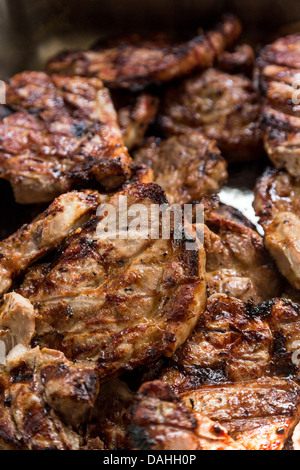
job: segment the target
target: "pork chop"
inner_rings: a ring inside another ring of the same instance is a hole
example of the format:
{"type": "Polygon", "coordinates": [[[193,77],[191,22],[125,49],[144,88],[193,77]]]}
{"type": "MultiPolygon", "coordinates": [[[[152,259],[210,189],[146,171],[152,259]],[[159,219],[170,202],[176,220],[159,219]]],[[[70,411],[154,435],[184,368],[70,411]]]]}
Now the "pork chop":
{"type": "Polygon", "coordinates": [[[162,127],[167,135],[181,134],[191,130],[196,130],[203,133],[209,138],[214,139],[226,159],[231,162],[256,160],[261,154],[262,146],[262,136],[259,123],[261,108],[258,95],[254,89],[252,81],[246,77],[228,74],[212,68],[199,75],[186,79],[180,84],[169,89],[166,94],[163,102],[160,120],[162,127]]]}
{"type": "Polygon", "coordinates": [[[148,139],[145,146],[137,151],[134,155],[134,160],[148,165],[153,170],[155,182],[161,186],[165,191],[170,204],[181,204],[190,203],[197,200],[203,196],[216,193],[227,179],[227,166],[218,149],[214,142],[198,132],[190,132],[184,135],[175,136],[163,141],[159,139],[153,138],[148,139]]]}
{"type": "Polygon", "coordinates": [[[300,206],[300,186],[299,182],[285,171],[271,170],[267,170],[262,177],[258,180],[255,190],[255,196],[254,207],[257,215],[260,219],[260,223],[263,227],[265,232],[265,245],[275,260],[281,272],[296,289],[300,289],[300,248],[299,244],[300,222],[299,214],[300,206]]]}
{"type": "Polygon", "coordinates": [[[75,189],[99,185],[106,190],[112,190],[121,185],[131,174],[131,160],[123,143],[122,136],[117,120],[117,116],[108,92],[99,79],[86,79],[78,77],[50,76],[41,72],[25,72],[13,77],[7,84],[6,99],[8,104],[15,112],[0,121],[0,177],[8,180],[12,184],[16,201],[23,204],[46,202],[50,201],[60,194],[75,189]]]}
{"type": "Polygon", "coordinates": [[[206,301],[205,264],[205,252],[189,224],[176,226],[172,216],[170,223],[170,235],[162,237],[162,217],[157,219],[157,237],[152,236],[153,226],[144,227],[145,232],[133,230],[138,217],[138,225],[150,221],[151,207],[155,212],[163,203],[167,208],[167,199],[159,186],[151,183],[136,185],[116,194],[84,225],[71,234],[54,262],[40,267],[26,279],[18,292],[31,301],[37,311],[35,344],[61,350],[70,360],[91,361],[96,363],[101,380],[106,380],[138,366],[152,363],[162,355],[170,356],[186,340],[204,309],[206,301]],[[115,211],[120,222],[119,233],[109,220],[114,220],[115,211]],[[181,239],[175,235],[175,228],[180,228],[181,239]],[[136,210],[143,215],[139,219],[136,210]],[[128,217],[124,225],[124,217],[128,217]]]}
{"type": "Polygon", "coordinates": [[[137,35],[121,39],[104,41],[91,51],[64,52],[53,58],[47,65],[47,72],[52,73],[59,73],[89,77],[99,77],[107,86],[117,88],[129,88],[134,90],[141,89],[152,83],[171,81],[175,78],[191,73],[196,68],[206,68],[212,66],[216,57],[237,40],[241,32],[241,24],[234,16],[226,16],[216,29],[186,42],[175,42],[161,34],[155,38],[146,40],[137,35]]]}

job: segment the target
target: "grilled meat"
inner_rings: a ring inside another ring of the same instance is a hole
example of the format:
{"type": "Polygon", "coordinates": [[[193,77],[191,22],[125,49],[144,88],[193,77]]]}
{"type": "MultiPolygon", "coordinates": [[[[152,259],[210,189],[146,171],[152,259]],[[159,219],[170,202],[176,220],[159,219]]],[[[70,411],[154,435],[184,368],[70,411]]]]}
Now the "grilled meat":
{"type": "Polygon", "coordinates": [[[258,96],[253,87],[252,81],[246,77],[231,75],[215,69],[209,69],[200,75],[187,79],[178,86],[168,89],[164,101],[160,119],[161,125],[168,135],[180,134],[191,130],[197,130],[204,133],[209,138],[214,139],[224,155],[230,162],[237,161],[247,161],[256,159],[261,155],[262,137],[259,122],[261,108],[258,100],[258,96]]]}
{"type": "Polygon", "coordinates": [[[131,410],[131,422],[128,431],[133,447],[138,450],[241,450],[244,448],[234,442],[229,436],[226,429],[202,415],[189,411],[187,407],[177,398],[173,395],[167,385],[160,381],[155,381],[144,384],[139,390],[135,405],[131,410]]]}
{"type": "Polygon", "coordinates": [[[77,424],[85,418],[86,414],[93,405],[98,392],[98,379],[92,367],[84,366],[67,361],[63,354],[54,350],[38,349],[28,350],[22,346],[18,346],[10,352],[5,363],[0,372],[0,447],[5,449],[58,450],[78,449],[80,445],[80,438],[65,422],[77,424]]]}
{"type": "Polygon", "coordinates": [[[129,423],[129,410],[134,402],[134,394],[124,382],[118,379],[114,379],[102,385],[95,406],[91,413],[84,438],[91,449],[99,440],[104,443],[106,449],[112,450],[121,449],[129,449],[130,445],[127,433],[127,427],[129,423]]]}
{"type": "Polygon", "coordinates": [[[219,385],[207,385],[199,389],[180,395],[181,399],[196,412],[208,417],[221,425],[226,427],[231,437],[248,450],[281,450],[291,435],[300,417],[300,388],[290,381],[275,379],[261,379],[249,382],[219,385]]]}
{"type": "Polygon", "coordinates": [[[216,57],[223,52],[226,48],[234,43],[241,33],[241,24],[235,17],[229,16],[224,18],[222,23],[214,30],[204,35],[199,36],[187,42],[173,42],[164,37],[160,36],[153,39],[145,40],[136,35],[122,39],[111,40],[101,43],[93,50],[88,51],[64,52],[53,58],[48,64],[47,69],[48,73],[59,73],[89,77],[99,77],[108,87],[119,88],[141,89],[152,83],[170,81],[175,78],[188,74],[196,68],[206,68],[212,66],[216,57]]]}
{"type": "Polygon", "coordinates": [[[300,289],[300,266],[299,262],[300,258],[299,236],[300,224],[299,214],[300,206],[300,184],[294,178],[284,171],[272,170],[267,170],[263,176],[258,180],[255,190],[255,198],[254,207],[265,232],[265,245],[274,258],[281,272],[296,289],[300,289]]]}
{"type": "MultiPolygon", "coordinates": [[[[204,235],[204,245],[206,253],[206,272],[208,295],[219,293],[223,293],[240,299],[244,301],[251,301],[257,304],[265,300],[271,299],[281,293],[281,279],[272,260],[264,247],[262,237],[254,230],[248,227],[244,224],[220,215],[213,211],[205,220],[204,235]]],[[[229,215],[228,210],[226,215],[229,215]]]]}
{"type": "Polygon", "coordinates": [[[101,203],[101,198],[98,192],[88,190],[79,192],[75,191],[62,195],[55,199],[48,209],[39,216],[31,223],[20,228],[17,232],[6,239],[0,242],[0,294],[2,294],[10,288],[13,280],[19,275],[23,273],[31,264],[39,258],[55,248],[61,243],[71,230],[76,228],[86,221],[96,210],[101,203]]]}
{"type": "Polygon", "coordinates": [[[243,75],[251,76],[253,72],[255,61],[255,54],[253,48],[247,44],[243,44],[236,47],[232,52],[228,51],[224,51],[217,59],[217,66],[222,70],[227,73],[233,74],[234,73],[245,74],[243,75]]]}
{"type": "Polygon", "coordinates": [[[131,160],[122,141],[122,135],[117,122],[117,116],[107,91],[99,79],[86,79],[77,77],[49,76],[41,72],[26,72],[12,77],[7,86],[7,103],[15,112],[0,121],[0,177],[9,180],[12,185],[16,201],[20,203],[35,203],[51,201],[56,196],[73,188],[100,185],[106,190],[112,190],[121,185],[131,174],[131,160]]]}
{"type": "Polygon", "coordinates": [[[285,300],[275,299],[255,307],[236,299],[216,294],[209,299],[206,312],[201,316],[196,328],[190,338],[177,351],[167,367],[160,373],[160,378],[170,386],[173,392],[183,400],[193,411],[201,413],[225,426],[231,436],[248,449],[282,449],[300,418],[299,412],[300,398],[298,386],[291,379],[298,382],[298,369],[293,363],[293,355],[299,346],[296,339],[300,336],[298,329],[299,307],[285,300]],[[289,380],[277,379],[278,375],[285,379],[289,376],[289,380]]]}
{"type": "Polygon", "coordinates": [[[174,219],[170,221],[171,233],[168,239],[162,238],[162,216],[157,224],[158,239],[150,236],[150,207],[168,203],[160,187],[154,184],[139,184],[116,194],[84,225],[69,236],[60,254],[52,264],[42,266],[29,276],[18,291],[32,302],[37,312],[35,344],[62,350],[70,360],[94,361],[97,365],[100,378],[104,380],[141,365],[152,363],[162,355],[171,356],[178,346],[184,342],[195,325],[205,306],[206,298],[204,274],[205,266],[205,255],[202,245],[197,241],[195,233],[188,224],[181,234],[184,238],[180,240],[175,234],[174,219]],[[140,211],[143,224],[148,221],[148,226],[143,233],[132,230],[137,219],[141,223],[136,210],[140,211]],[[120,222],[120,238],[116,237],[114,223],[114,209],[120,222]],[[128,218],[123,227],[122,222],[127,214],[128,218]]]}
{"type": "Polygon", "coordinates": [[[279,39],[272,44],[263,49],[257,63],[257,70],[256,74],[264,100],[262,120],[264,127],[264,144],[269,157],[276,167],[280,169],[284,168],[293,176],[300,177],[300,136],[299,91],[297,91],[299,84],[300,62],[300,34],[289,36],[279,39]]]}
{"type": "Polygon", "coordinates": [[[137,151],[134,155],[135,161],[144,163],[151,167],[154,173],[155,182],[163,188],[167,195],[168,201],[172,204],[184,204],[197,200],[203,196],[217,192],[227,178],[226,164],[214,142],[197,132],[192,132],[185,135],[174,136],[164,141],[153,138],[148,139],[145,146],[137,151]]]}
{"type": "MultiPolygon", "coordinates": [[[[115,107],[117,108],[119,124],[122,132],[124,142],[127,148],[130,150],[134,148],[139,147],[143,144],[144,136],[148,129],[149,125],[153,123],[156,117],[159,102],[158,98],[149,94],[144,93],[137,96],[134,100],[115,107]]],[[[116,100],[114,98],[114,102],[116,106],[116,100]]]]}

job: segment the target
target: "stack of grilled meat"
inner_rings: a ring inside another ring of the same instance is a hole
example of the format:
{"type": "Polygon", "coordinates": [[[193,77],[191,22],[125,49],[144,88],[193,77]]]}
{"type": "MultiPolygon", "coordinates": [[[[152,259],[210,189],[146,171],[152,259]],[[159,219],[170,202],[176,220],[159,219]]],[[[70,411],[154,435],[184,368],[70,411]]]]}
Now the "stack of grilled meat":
{"type": "Polygon", "coordinates": [[[236,18],[228,15],[212,30],[185,41],[159,34],[146,39],[137,35],[100,42],[89,51],[63,52],[49,61],[44,72],[22,72],[7,81],[7,104],[0,107],[0,183],[13,188],[15,215],[25,211],[34,219],[11,234],[2,221],[0,249],[0,449],[45,449],[258,450],[298,448],[300,419],[300,108],[295,96],[295,81],[300,73],[300,35],[285,37],[262,49],[257,59],[251,46],[239,43],[242,26],[236,18]],[[226,182],[232,163],[254,165],[267,154],[274,166],[267,169],[256,185],[254,206],[265,235],[261,236],[251,222],[237,210],[220,202],[217,193],[226,182]],[[160,209],[191,205],[193,216],[181,223],[171,217],[168,237],[164,236],[165,221],[160,209]],[[127,229],[134,221],[137,207],[147,220],[141,237],[127,229]],[[113,209],[119,220],[127,220],[120,236],[106,219],[113,209]],[[153,237],[150,216],[157,208],[156,233],[153,237]],[[203,208],[203,220],[199,221],[195,214],[197,205],[203,208]]]}

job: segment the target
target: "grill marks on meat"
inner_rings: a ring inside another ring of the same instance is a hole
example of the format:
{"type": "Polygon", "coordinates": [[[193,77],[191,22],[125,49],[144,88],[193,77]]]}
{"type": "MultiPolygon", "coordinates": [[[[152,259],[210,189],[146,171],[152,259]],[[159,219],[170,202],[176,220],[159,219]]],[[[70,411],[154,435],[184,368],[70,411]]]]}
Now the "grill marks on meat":
{"type": "Polygon", "coordinates": [[[261,110],[257,94],[254,89],[252,81],[245,77],[227,74],[215,69],[210,69],[199,75],[185,80],[178,86],[169,89],[165,97],[160,119],[162,126],[166,133],[171,135],[185,133],[191,130],[197,130],[204,133],[209,138],[214,139],[224,155],[230,162],[254,160],[260,156],[262,144],[262,137],[259,122],[261,110]]]}
{"type": "Polygon", "coordinates": [[[299,334],[298,329],[299,307],[285,300],[278,299],[263,303],[256,307],[229,297],[219,295],[209,298],[206,312],[202,315],[196,328],[190,338],[176,352],[169,365],[159,377],[170,386],[173,392],[183,400],[188,407],[225,426],[231,436],[248,449],[282,449],[291,434],[299,419],[300,400],[299,387],[291,379],[298,382],[298,372],[292,361],[292,354],[298,349],[294,342],[298,340],[299,334]]]}
{"type": "Polygon", "coordinates": [[[116,189],[125,180],[131,176],[131,160],[122,141],[122,135],[117,122],[117,116],[107,91],[99,79],[86,79],[78,77],[50,76],[41,72],[25,72],[12,78],[7,85],[7,103],[16,111],[0,121],[0,176],[10,181],[13,187],[16,201],[20,203],[35,203],[51,201],[55,197],[73,188],[84,187],[99,184],[106,190],[116,189]]]}
{"type": "Polygon", "coordinates": [[[199,36],[185,43],[172,42],[166,38],[162,37],[146,40],[136,35],[128,38],[108,41],[98,45],[95,49],[90,51],[64,52],[53,58],[48,64],[47,69],[48,73],[61,73],[69,75],[77,75],[89,77],[99,77],[108,87],[120,88],[141,89],[152,83],[169,81],[192,72],[196,68],[206,68],[212,66],[216,57],[237,40],[241,32],[241,25],[235,17],[227,16],[216,29],[204,35],[199,36]]]}
{"type": "Polygon", "coordinates": [[[76,228],[86,221],[94,213],[101,202],[101,198],[98,192],[88,190],[79,192],[75,191],[62,195],[55,199],[48,209],[39,216],[31,223],[20,228],[17,232],[6,239],[0,242],[0,294],[2,294],[10,288],[13,280],[19,275],[23,273],[31,264],[39,258],[55,248],[62,242],[69,232],[76,228]]]}
{"type": "Polygon", "coordinates": [[[206,416],[228,429],[229,435],[248,450],[281,450],[291,435],[299,419],[300,403],[300,389],[292,382],[276,379],[263,378],[256,381],[219,385],[208,385],[200,389],[180,395],[181,399],[189,406],[193,403],[193,410],[206,416]]]}
{"type": "Polygon", "coordinates": [[[187,407],[177,398],[172,394],[168,386],[161,381],[147,382],[139,390],[135,405],[131,408],[131,424],[128,428],[128,433],[131,439],[132,445],[136,450],[241,450],[244,448],[234,442],[229,436],[226,429],[202,415],[189,411],[187,407]]]}
{"type": "Polygon", "coordinates": [[[295,97],[298,101],[299,93],[296,89],[299,78],[300,66],[300,35],[296,34],[279,39],[272,44],[263,49],[257,63],[257,75],[261,91],[264,97],[264,104],[262,120],[264,127],[264,140],[265,148],[273,164],[279,169],[284,168],[293,176],[300,177],[300,120],[299,105],[293,102],[295,97]]]}
{"type": "Polygon", "coordinates": [[[80,437],[65,423],[78,424],[85,417],[87,412],[94,404],[98,391],[98,379],[92,368],[67,361],[63,354],[57,351],[37,348],[31,350],[21,347],[16,347],[10,354],[0,373],[0,447],[5,449],[56,450],[77,450],[80,446],[80,437]]]}
{"type": "Polygon", "coordinates": [[[164,141],[153,138],[148,139],[145,146],[137,151],[134,156],[135,161],[144,163],[151,167],[154,173],[155,182],[161,186],[165,191],[170,204],[184,204],[197,200],[203,196],[209,194],[216,193],[227,179],[227,166],[214,142],[198,132],[192,132],[185,135],[174,136],[164,141]]]}
{"type": "Polygon", "coordinates": [[[244,301],[250,301],[257,304],[265,300],[269,300],[281,292],[281,280],[275,265],[264,247],[263,238],[254,230],[248,227],[244,224],[220,215],[213,211],[206,219],[204,229],[204,245],[206,253],[206,272],[208,295],[219,293],[226,294],[244,301]]]}
{"type": "MultiPolygon", "coordinates": [[[[185,341],[204,309],[206,301],[206,287],[204,277],[205,254],[201,244],[196,250],[186,250],[185,241],[195,239],[196,235],[187,225],[183,240],[175,240],[171,220],[171,238],[167,240],[160,238],[156,240],[148,238],[148,232],[139,240],[134,233],[132,238],[126,239],[114,238],[111,225],[107,237],[99,235],[99,222],[103,221],[105,229],[107,220],[105,214],[111,209],[105,204],[99,213],[70,236],[57,260],[50,266],[42,266],[43,276],[30,276],[18,292],[31,300],[37,312],[36,327],[37,334],[36,343],[63,351],[70,360],[96,361],[101,380],[107,379],[138,366],[152,363],[162,355],[171,356],[177,347],[185,341]]],[[[120,205],[120,196],[126,196],[129,210],[133,204],[140,204],[150,213],[150,206],[167,203],[164,193],[156,184],[139,184],[111,197],[108,203],[116,209],[117,217],[124,216],[125,206],[120,205]]],[[[137,214],[128,217],[129,226],[137,214]]]]}
{"type": "Polygon", "coordinates": [[[218,68],[229,74],[236,73],[243,74],[247,76],[251,76],[252,75],[255,62],[255,54],[253,48],[247,44],[237,45],[233,52],[225,51],[218,57],[217,64],[218,68]]]}
{"type": "Polygon", "coordinates": [[[300,208],[300,185],[297,180],[284,171],[271,170],[267,170],[263,176],[258,181],[255,190],[255,198],[254,207],[265,232],[265,245],[274,258],[281,272],[296,289],[300,289],[300,270],[299,266],[300,254],[299,240],[300,226],[299,212],[300,208]]]}

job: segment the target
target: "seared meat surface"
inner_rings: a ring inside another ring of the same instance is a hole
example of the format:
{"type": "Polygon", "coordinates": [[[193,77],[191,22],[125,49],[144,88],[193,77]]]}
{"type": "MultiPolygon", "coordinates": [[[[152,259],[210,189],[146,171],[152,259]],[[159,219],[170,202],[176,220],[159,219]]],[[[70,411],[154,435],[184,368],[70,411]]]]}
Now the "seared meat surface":
{"type": "Polygon", "coordinates": [[[245,77],[227,74],[215,69],[210,69],[199,75],[187,79],[177,86],[169,89],[166,94],[160,119],[162,127],[168,135],[179,134],[192,130],[197,130],[203,133],[209,138],[214,139],[224,155],[230,162],[255,160],[261,155],[262,137],[259,122],[261,108],[259,102],[258,95],[254,90],[252,81],[245,77]]]}
{"type": "Polygon", "coordinates": [[[80,437],[66,423],[76,424],[80,423],[94,403],[98,392],[98,379],[92,367],[84,366],[67,361],[63,354],[57,351],[37,348],[30,350],[18,345],[8,356],[6,362],[0,370],[0,448],[4,449],[41,450],[69,450],[80,449],[80,437]]]}
{"type": "Polygon", "coordinates": [[[229,436],[226,429],[202,415],[190,411],[179,399],[175,397],[166,384],[160,381],[145,383],[139,390],[136,402],[131,411],[131,423],[128,428],[128,432],[134,449],[139,450],[243,450],[243,447],[234,442],[229,436]]]}
{"type": "Polygon", "coordinates": [[[170,356],[187,338],[205,307],[206,300],[205,265],[205,253],[191,226],[187,223],[181,239],[175,238],[174,218],[170,222],[170,239],[162,238],[162,216],[158,222],[158,239],[150,238],[149,223],[146,231],[137,233],[133,230],[137,207],[142,213],[142,221],[150,220],[152,205],[168,204],[165,195],[159,186],[152,184],[138,184],[112,196],[89,221],[70,235],[53,264],[38,266],[29,273],[18,292],[31,301],[37,311],[35,344],[62,350],[70,360],[93,361],[97,366],[100,378],[104,380],[141,365],[150,364],[163,355],[170,356]],[[118,218],[120,237],[116,237],[114,225],[109,221],[115,210],[118,218]],[[128,221],[122,224],[128,208],[128,221]],[[122,203],[127,197],[127,205],[122,203]],[[192,244],[192,250],[186,244],[192,244]]]}
{"type": "Polygon", "coordinates": [[[137,96],[131,97],[118,106],[117,103],[117,98],[113,99],[114,102],[117,109],[118,117],[118,121],[121,129],[124,142],[127,148],[130,150],[134,148],[142,146],[145,134],[147,132],[149,125],[153,123],[155,120],[158,108],[159,100],[158,98],[149,94],[143,93],[137,96]]]}
{"type": "Polygon", "coordinates": [[[99,79],[86,79],[78,77],[50,76],[41,72],[25,72],[13,77],[7,85],[6,102],[15,112],[0,121],[0,177],[9,180],[13,188],[16,201],[20,203],[37,203],[50,201],[55,197],[73,188],[100,185],[106,190],[112,190],[121,185],[131,174],[131,160],[123,143],[122,136],[117,120],[117,116],[107,91],[99,79]]]}
{"type": "Polygon", "coordinates": [[[298,181],[287,173],[283,171],[273,170],[267,170],[263,176],[258,181],[255,190],[255,198],[254,207],[265,232],[265,245],[276,261],[281,272],[296,289],[300,289],[300,249],[299,244],[300,222],[299,214],[300,208],[300,185],[298,181]]]}
{"type": "Polygon", "coordinates": [[[173,42],[162,36],[157,37],[153,39],[145,40],[136,35],[122,39],[110,40],[98,45],[93,51],[64,52],[53,58],[48,64],[47,69],[48,73],[61,73],[69,75],[78,75],[88,77],[99,77],[107,86],[117,88],[129,88],[134,90],[143,88],[152,83],[169,81],[192,72],[196,68],[207,68],[212,66],[216,57],[237,40],[241,32],[240,22],[234,16],[227,16],[216,29],[186,42],[173,42]]]}
{"type": "Polygon", "coordinates": [[[251,77],[255,62],[255,54],[253,48],[247,44],[237,45],[233,52],[228,51],[224,51],[218,58],[217,63],[218,68],[229,74],[236,73],[243,74],[251,77]]]}
{"type": "Polygon", "coordinates": [[[75,191],[59,196],[48,208],[31,223],[22,227],[15,233],[8,238],[0,242],[0,294],[2,294],[10,288],[13,280],[22,273],[35,261],[58,246],[71,231],[87,221],[101,203],[101,199],[100,194],[95,191],[87,190],[79,192],[75,191]]]}
{"type": "Polygon", "coordinates": [[[244,301],[250,301],[256,304],[274,297],[281,293],[281,280],[275,265],[264,247],[263,238],[254,230],[248,227],[243,223],[232,220],[232,215],[227,212],[226,216],[231,216],[231,219],[213,212],[206,218],[204,230],[204,245],[206,253],[206,272],[208,295],[219,293],[226,294],[240,299],[244,301]]]}
{"type": "Polygon", "coordinates": [[[279,169],[284,168],[293,176],[300,177],[300,130],[299,97],[299,84],[300,62],[300,35],[296,34],[279,39],[272,44],[263,49],[257,63],[257,76],[261,92],[264,97],[264,104],[262,120],[264,127],[264,140],[265,148],[273,164],[279,169]]]}
{"type": "Polygon", "coordinates": [[[134,155],[134,160],[148,165],[153,170],[155,182],[161,186],[165,191],[170,204],[183,204],[193,202],[206,195],[216,193],[227,179],[226,163],[214,142],[198,132],[191,132],[184,135],[175,136],[163,141],[153,138],[148,139],[145,146],[137,151],[134,155]]]}

